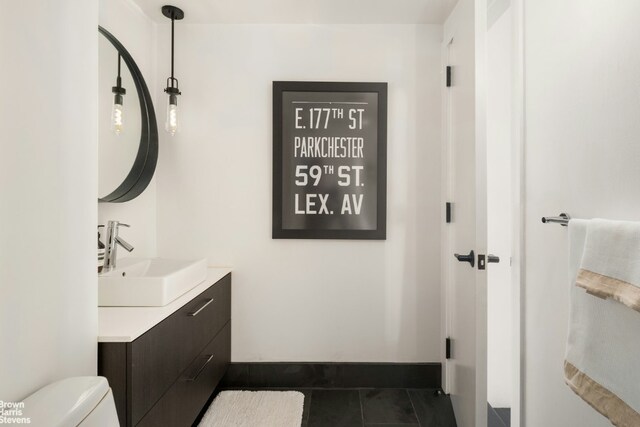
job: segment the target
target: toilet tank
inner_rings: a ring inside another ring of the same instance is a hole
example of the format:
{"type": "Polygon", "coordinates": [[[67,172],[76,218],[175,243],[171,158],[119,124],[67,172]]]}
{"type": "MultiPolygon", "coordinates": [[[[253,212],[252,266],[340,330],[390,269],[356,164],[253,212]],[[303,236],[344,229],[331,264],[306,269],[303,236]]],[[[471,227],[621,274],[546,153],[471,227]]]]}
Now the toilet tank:
{"type": "Polygon", "coordinates": [[[30,424],[35,426],[66,427],[118,427],[119,425],[113,397],[106,378],[100,377],[73,377],[49,384],[28,397],[24,401],[23,416],[30,419],[30,424]]]}

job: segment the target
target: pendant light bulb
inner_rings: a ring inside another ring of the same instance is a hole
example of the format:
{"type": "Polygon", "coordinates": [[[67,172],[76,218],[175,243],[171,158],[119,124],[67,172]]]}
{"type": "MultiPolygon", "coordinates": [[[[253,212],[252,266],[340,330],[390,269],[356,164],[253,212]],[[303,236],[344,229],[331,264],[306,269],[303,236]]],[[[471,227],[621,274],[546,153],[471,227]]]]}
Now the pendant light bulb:
{"type": "Polygon", "coordinates": [[[118,57],[118,73],[116,82],[116,86],[112,87],[112,93],[114,94],[114,98],[111,115],[111,129],[116,135],[120,135],[124,128],[124,109],[123,104],[124,96],[126,93],[126,89],[122,87],[122,82],[120,73],[121,67],[121,56],[119,52],[118,57]]]}
{"type": "Polygon", "coordinates": [[[179,124],[178,117],[177,94],[169,93],[168,96],[167,114],[165,126],[165,130],[173,136],[178,130],[179,124]]]}
{"type": "Polygon", "coordinates": [[[123,130],[124,126],[124,119],[123,96],[117,93],[114,97],[111,116],[111,129],[116,135],[120,135],[123,130]]]}

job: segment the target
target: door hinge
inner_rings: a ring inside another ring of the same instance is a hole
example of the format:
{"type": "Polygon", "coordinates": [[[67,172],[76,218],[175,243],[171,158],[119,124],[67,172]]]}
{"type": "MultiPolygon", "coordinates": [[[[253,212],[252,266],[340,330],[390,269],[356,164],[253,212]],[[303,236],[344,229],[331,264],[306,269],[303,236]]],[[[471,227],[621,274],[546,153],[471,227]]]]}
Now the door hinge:
{"type": "Polygon", "coordinates": [[[446,202],[446,223],[451,223],[452,221],[452,203],[450,202],[446,202]]]}
{"type": "Polygon", "coordinates": [[[452,67],[450,66],[446,66],[446,87],[451,87],[452,85],[452,67]]]}
{"type": "Polygon", "coordinates": [[[447,337],[445,343],[445,355],[447,360],[450,359],[451,359],[451,338],[447,337]]]}

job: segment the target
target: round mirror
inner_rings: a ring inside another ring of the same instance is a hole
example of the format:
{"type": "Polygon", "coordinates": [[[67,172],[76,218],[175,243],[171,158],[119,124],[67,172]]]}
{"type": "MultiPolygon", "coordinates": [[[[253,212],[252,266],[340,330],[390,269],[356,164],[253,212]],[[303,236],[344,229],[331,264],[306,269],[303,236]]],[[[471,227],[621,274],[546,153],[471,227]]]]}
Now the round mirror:
{"type": "Polygon", "coordinates": [[[117,39],[103,28],[99,27],[100,36],[99,47],[99,117],[98,121],[99,143],[98,153],[99,202],[125,202],[137,197],[146,189],[154,174],[157,161],[158,147],[158,135],[156,118],[150,95],[142,74],[131,56],[117,39]]]}

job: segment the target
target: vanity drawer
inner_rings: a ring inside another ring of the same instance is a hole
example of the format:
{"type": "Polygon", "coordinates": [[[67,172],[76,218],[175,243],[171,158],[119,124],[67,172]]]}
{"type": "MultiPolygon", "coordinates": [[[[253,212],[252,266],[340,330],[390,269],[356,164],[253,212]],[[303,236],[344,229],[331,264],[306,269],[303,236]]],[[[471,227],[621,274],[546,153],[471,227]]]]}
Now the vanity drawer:
{"type": "MultiPolygon", "coordinates": [[[[229,321],[231,316],[231,276],[230,273],[152,329],[131,343],[129,359],[131,364],[131,398],[130,425],[136,425],[167,391],[180,375],[192,365],[199,363],[198,357],[204,349],[229,321]]],[[[206,370],[211,370],[213,366],[222,366],[218,363],[210,362],[206,370]]]]}
{"type": "Polygon", "coordinates": [[[224,374],[230,361],[231,353],[231,321],[227,324],[180,376],[180,377],[145,416],[137,426],[142,427],[174,427],[191,426],[211,395],[224,374]]]}

